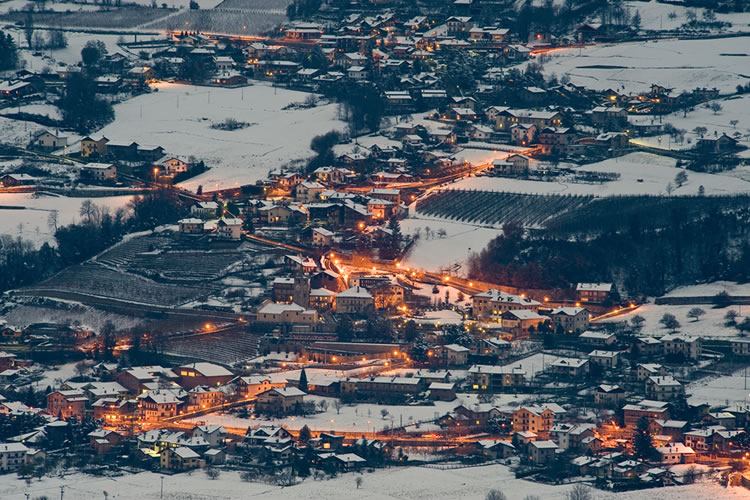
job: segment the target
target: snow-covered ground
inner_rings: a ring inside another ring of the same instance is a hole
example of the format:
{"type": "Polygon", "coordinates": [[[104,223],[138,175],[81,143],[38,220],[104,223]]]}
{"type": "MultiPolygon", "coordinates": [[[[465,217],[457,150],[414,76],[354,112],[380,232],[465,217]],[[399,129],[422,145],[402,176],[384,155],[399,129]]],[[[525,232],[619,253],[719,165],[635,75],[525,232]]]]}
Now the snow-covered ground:
{"type": "Polygon", "coordinates": [[[651,303],[646,304],[627,314],[603,320],[607,322],[629,321],[636,315],[642,316],[645,320],[641,335],[646,336],[662,336],[670,334],[669,330],[665,329],[659,321],[667,313],[674,315],[681,325],[677,332],[681,334],[696,336],[728,339],[737,337],[739,333],[736,328],[724,326],[724,317],[731,308],[740,314],[736,321],[741,322],[746,315],[750,314],[750,306],[731,306],[726,308],[716,309],[709,305],[656,305],[651,303]],[[687,313],[695,307],[699,307],[706,312],[697,322],[688,318],[687,313]]]}
{"type": "Polygon", "coordinates": [[[723,92],[734,92],[738,83],[748,83],[746,67],[750,64],[749,56],[737,54],[746,52],[743,48],[750,46],[750,37],[736,37],[698,40],[666,40],[594,45],[582,48],[559,49],[547,54],[549,61],[544,64],[544,74],[568,75],[573,83],[599,90],[613,89],[624,93],[648,91],[653,83],[672,88],[678,93],[684,90],[691,90],[697,87],[716,88],[723,92]]]}
{"type": "Polygon", "coordinates": [[[401,221],[402,234],[413,234],[419,229],[421,237],[412,247],[403,262],[407,265],[426,270],[435,270],[452,268],[461,275],[466,268],[466,262],[471,252],[479,252],[486,247],[489,242],[500,234],[500,230],[488,228],[470,224],[447,221],[437,218],[430,218],[422,216],[412,216],[401,221]],[[440,238],[437,234],[441,229],[445,231],[445,236],[440,238]],[[425,228],[429,228],[432,236],[428,240],[425,228]],[[455,265],[461,266],[455,269],[455,265]]]}
{"type": "MultiPolygon", "coordinates": [[[[631,16],[638,12],[641,18],[641,29],[648,30],[675,30],[688,22],[687,11],[694,10],[700,22],[706,9],[700,8],[689,8],[678,5],[661,3],[655,0],[650,1],[631,1],[625,2],[625,6],[630,10],[631,16]],[[673,12],[674,18],[669,17],[673,12]]],[[[729,14],[715,13],[716,21],[729,22],[732,26],[722,30],[727,32],[750,31],[750,13],[733,13],[729,14]]]]}
{"type": "MultiPolygon", "coordinates": [[[[581,170],[616,173],[620,173],[620,179],[599,184],[539,181],[493,177],[469,177],[450,185],[450,189],[460,189],[542,194],[610,196],[623,195],[665,195],[668,182],[674,184],[675,175],[685,169],[677,169],[674,158],[639,152],[578,167],[581,170]]],[[[688,181],[681,187],[674,190],[672,195],[697,195],[699,185],[703,186],[706,194],[718,195],[750,192],[750,183],[732,176],[695,172],[688,172],[688,181]]]]}
{"type": "Polygon", "coordinates": [[[698,297],[713,296],[722,292],[726,292],[730,295],[735,296],[750,296],[750,284],[745,283],[743,284],[726,281],[718,281],[710,283],[681,287],[674,289],[663,296],[668,297],[698,297]]]}
{"type": "Polygon", "coordinates": [[[692,404],[701,404],[706,403],[712,406],[730,406],[734,408],[737,403],[747,407],[750,402],[750,379],[746,378],[750,375],[745,369],[736,372],[730,376],[714,377],[710,377],[702,379],[686,387],[686,393],[690,395],[688,402],[692,404]]]}
{"type": "Polygon", "coordinates": [[[163,83],[157,85],[154,92],[134,98],[115,106],[116,120],[99,132],[113,141],[160,145],[169,153],[183,157],[192,156],[204,161],[212,169],[182,184],[186,188],[194,190],[201,184],[207,190],[251,183],[266,178],[270,170],[279,168],[286,163],[312,156],[309,143],[313,137],[335,129],[344,130],[345,124],[337,119],[337,105],[329,104],[301,110],[281,110],[288,104],[304,101],[309,94],[274,88],[268,84],[258,82],[252,86],[241,89],[212,88],[163,83]],[[250,123],[247,128],[233,131],[212,130],[211,124],[224,121],[227,117],[250,123]]]}
{"type": "MultiPolygon", "coordinates": [[[[437,401],[432,405],[390,405],[368,404],[344,405],[337,411],[334,406],[335,398],[315,396],[306,396],[305,401],[325,401],[329,404],[326,411],[312,415],[280,418],[247,419],[233,415],[211,414],[195,417],[192,421],[238,428],[256,427],[264,425],[275,425],[297,430],[306,425],[312,430],[317,431],[375,432],[414,422],[433,420],[450,412],[457,406],[463,404],[471,407],[478,402],[476,394],[460,394],[454,402],[437,401]],[[384,416],[380,413],[384,408],[388,413],[384,416]]],[[[522,402],[529,398],[537,398],[539,395],[525,395],[502,395],[503,403],[508,403],[512,401],[522,402]]]]}
{"type": "MultiPolygon", "coordinates": [[[[57,211],[57,227],[66,225],[80,220],[80,204],[87,198],[72,198],[59,196],[42,196],[36,197],[30,193],[1,193],[0,198],[0,207],[27,207],[22,210],[0,208],[0,234],[5,234],[15,237],[19,235],[38,246],[42,245],[47,242],[54,246],[54,227],[50,226],[50,214],[57,211]]],[[[125,207],[131,198],[130,196],[115,196],[102,198],[91,198],[93,203],[101,207],[107,207],[112,212],[121,207],[125,207]]]]}
{"type": "Polygon", "coordinates": [[[670,124],[677,128],[685,131],[684,141],[680,143],[666,135],[634,138],[632,142],[658,148],[679,150],[693,148],[700,136],[693,131],[698,127],[703,127],[707,128],[706,137],[715,137],[725,134],[737,139],[741,145],[750,148],[750,95],[741,95],[714,101],[711,103],[718,103],[722,109],[715,112],[703,105],[695,107],[693,111],[675,113],[661,117],[645,116],[630,116],[629,121],[634,124],[650,125],[656,123],[670,124]]]}
{"type": "MultiPolygon", "coordinates": [[[[106,490],[109,499],[160,499],[160,490],[163,480],[163,498],[171,499],[214,500],[244,499],[285,500],[292,498],[303,498],[309,500],[348,500],[355,498],[366,500],[483,500],[490,489],[499,489],[511,500],[521,500],[528,495],[534,495],[545,500],[564,500],[571,485],[549,485],[515,478],[514,473],[502,464],[460,469],[442,470],[418,467],[394,468],[363,474],[361,488],[355,486],[355,474],[343,474],[332,480],[316,481],[310,479],[291,487],[282,487],[259,483],[242,482],[237,472],[223,471],[217,480],[212,481],[201,471],[172,475],[145,472],[117,477],[98,477],[76,474],[64,477],[46,477],[41,481],[33,480],[29,486],[14,474],[0,476],[0,496],[5,500],[25,500],[27,492],[31,498],[43,496],[57,498],[63,485],[65,498],[74,498],[78,500],[100,500],[106,490]]],[[[649,498],[657,500],[747,499],[748,490],[741,487],[725,488],[713,482],[698,482],[688,486],[679,486],[619,493],[592,491],[593,497],[599,500],[637,500],[649,498]]]]}

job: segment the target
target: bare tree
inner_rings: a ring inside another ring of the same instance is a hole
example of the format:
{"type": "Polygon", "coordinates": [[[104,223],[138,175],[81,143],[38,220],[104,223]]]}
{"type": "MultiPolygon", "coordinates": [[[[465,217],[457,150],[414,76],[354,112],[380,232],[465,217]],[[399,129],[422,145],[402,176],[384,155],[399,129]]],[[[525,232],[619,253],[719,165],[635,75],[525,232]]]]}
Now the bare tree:
{"type": "Polygon", "coordinates": [[[507,497],[501,491],[496,489],[491,489],[486,495],[485,500],[507,500],[507,497]]]}
{"type": "Polygon", "coordinates": [[[362,486],[363,480],[362,476],[357,476],[355,479],[355,484],[357,489],[358,489],[362,486]]]}
{"type": "Polygon", "coordinates": [[[340,399],[335,399],[333,405],[337,412],[337,414],[340,414],[340,410],[343,406],[343,404],[340,399]]]}
{"type": "Polygon", "coordinates": [[[327,400],[322,400],[318,402],[318,406],[322,412],[323,412],[327,411],[329,404],[327,400]]]}
{"type": "Polygon", "coordinates": [[[579,483],[574,486],[566,495],[567,500],[593,500],[590,490],[587,486],[579,483]]]}
{"type": "Polygon", "coordinates": [[[694,320],[694,321],[698,321],[702,315],[706,314],[704,310],[698,307],[694,307],[689,310],[687,314],[687,317],[694,320]]]}

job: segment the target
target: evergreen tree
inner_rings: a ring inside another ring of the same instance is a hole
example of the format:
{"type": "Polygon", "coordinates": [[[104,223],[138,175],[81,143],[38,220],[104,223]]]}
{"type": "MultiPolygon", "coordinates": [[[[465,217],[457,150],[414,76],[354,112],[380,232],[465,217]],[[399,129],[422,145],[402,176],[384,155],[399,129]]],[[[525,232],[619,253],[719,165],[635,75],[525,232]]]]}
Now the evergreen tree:
{"type": "Polygon", "coordinates": [[[0,31],[0,70],[4,70],[15,69],[18,64],[18,51],[15,42],[10,34],[5,35],[4,33],[0,31]]]}
{"type": "Polygon", "coordinates": [[[303,443],[305,443],[311,439],[311,432],[308,426],[304,425],[300,430],[299,435],[299,441],[303,443]]]}
{"type": "Polygon", "coordinates": [[[638,419],[637,427],[633,437],[633,444],[635,453],[635,457],[647,460],[654,458],[656,453],[649,428],[649,421],[645,416],[638,419]]]}
{"type": "Polygon", "coordinates": [[[307,394],[308,390],[308,383],[306,373],[304,368],[303,368],[300,374],[299,385],[299,389],[307,394]]]}
{"type": "Polygon", "coordinates": [[[80,133],[87,133],[91,130],[107,123],[114,118],[114,112],[110,103],[96,96],[96,87],[93,81],[89,76],[81,74],[73,74],[67,81],[63,97],[58,102],[65,124],[75,129],[80,133]]]}

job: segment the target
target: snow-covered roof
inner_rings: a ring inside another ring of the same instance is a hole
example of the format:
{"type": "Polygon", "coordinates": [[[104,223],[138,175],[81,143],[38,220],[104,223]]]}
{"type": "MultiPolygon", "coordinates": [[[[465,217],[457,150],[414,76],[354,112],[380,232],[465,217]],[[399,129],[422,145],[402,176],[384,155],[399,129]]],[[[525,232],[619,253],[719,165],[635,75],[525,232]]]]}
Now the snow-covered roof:
{"type": "Polygon", "coordinates": [[[191,369],[199,373],[204,376],[208,377],[225,376],[231,376],[232,372],[221,366],[216,364],[205,362],[198,362],[180,366],[180,369],[191,369]]]}

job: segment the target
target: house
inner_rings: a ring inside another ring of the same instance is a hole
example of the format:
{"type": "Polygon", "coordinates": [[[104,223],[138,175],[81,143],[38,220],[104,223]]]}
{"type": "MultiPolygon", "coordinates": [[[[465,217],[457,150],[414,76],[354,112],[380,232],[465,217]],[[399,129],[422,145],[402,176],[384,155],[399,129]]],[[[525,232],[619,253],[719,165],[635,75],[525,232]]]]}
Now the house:
{"type": "Polygon", "coordinates": [[[179,382],[182,387],[186,389],[191,389],[198,386],[211,386],[215,387],[227,384],[233,377],[233,373],[221,366],[216,364],[205,362],[195,362],[178,367],[176,371],[179,377],[179,382]]]}
{"type": "Polygon", "coordinates": [[[217,236],[224,239],[239,240],[242,238],[242,227],[243,223],[242,219],[236,218],[229,218],[221,217],[216,226],[217,236]]]}
{"type": "Polygon", "coordinates": [[[552,463],[555,459],[558,448],[557,444],[550,440],[544,441],[534,441],[529,444],[528,451],[529,455],[528,458],[530,462],[536,465],[544,465],[552,463]]]}
{"type": "Polygon", "coordinates": [[[88,136],[81,139],[81,157],[86,158],[105,155],[107,152],[107,144],[110,140],[105,137],[92,138],[88,136]]]}
{"type": "Polygon", "coordinates": [[[332,465],[335,469],[343,471],[349,471],[358,470],[367,465],[367,460],[353,453],[347,453],[343,454],[333,454],[325,460],[332,465]]]}
{"type": "Polygon", "coordinates": [[[530,431],[537,434],[549,432],[553,425],[556,414],[561,414],[565,412],[559,405],[552,403],[551,404],[524,406],[518,409],[513,412],[513,429],[516,431],[530,431]]]}
{"type": "Polygon", "coordinates": [[[549,365],[551,373],[565,377],[578,377],[583,375],[588,372],[589,359],[565,358],[558,358],[549,365]]]}
{"type": "Polygon", "coordinates": [[[612,407],[619,407],[621,402],[625,399],[625,391],[618,385],[600,384],[594,391],[594,400],[596,405],[612,407]]]}
{"type": "Polygon", "coordinates": [[[588,356],[590,361],[602,367],[602,368],[611,369],[615,368],[619,366],[619,360],[620,352],[616,351],[595,350],[595,351],[590,352],[588,356]]]}
{"type": "Polygon", "coordinates": [[[192,432],[193,437],[201,438],[210,444],[211,447],[216,448],[223,446],[227,432],[222,426],[213,424],[215,425],[201,425],[194,428],[192,432]]]}
{"type": "Polygon", "coordinates": [[[628,404],[623,407],[624,419],[625,427],[633,429],[637,427],[638,422],[640,418],[644,417],[651,423],[656,420],[669,420],[670,412],[669,414],[668,402],[647,400],[645,399],[636,404],[628,404]]]}
{"type": "Polygon", "coordinates": [[[5,187],[15,187],[19,186],[32,185],[36,184],[40,179],[27,174],[21,173],[16,173],[14,174],[7,174],[1,177],[0,178],[0,186],[5,187]]]}
{"type": "Polygon", "coordinates": [[[401,205],[401,195],[399,189],[374,188],[370,190],[369,195],[374,198],[388,201],[396,205],[401,205]]]}
{"type": "Polygon", "coordinates": [[[97,454],[101,454],[110,452],[116,446],[120,444],[123,440],[123,436],[117,432],[100,428],[93,431],[88,434],[90,444],[97,454]]]}
{"type": "Polygon", "coordinates": [[[510,332],[517,337],[527,336],[533,330],[547,319],[534,311],[521,309],[523,310],[510,310],[506,311],[500,315],[500,322],[504,330],[510,332]]]}
{"type": "Polygon", "coordinates": [[[509,354],[512,343],[500,337],[494,337],[480,340],[480,346],[478,350],[478,354],[487,355],[493,355],[502,358],[509,354]]]}
{"type": "Polygon", "coordinates": [[[218,203],[213,201],[207,202],[198,202],[192,205],[190,209],[190,213],[192,216],[197,217],[204,219],[212,219],[218,217],[219,213],[219,207],[218,203]]]}
{"type": "Polygon", "coordinates": [[[603,303],[609,299],[613,291],[613,285],[610,283],[578,283],[576,286],[576,290],[579,302],[603,303]]]}
{"type": "Polygon", "coordinates": [[[472,26],[472,18],[463,16],[453,16],[448,18],[445,22],[447,26],[447,35],[457,35],[463,33],[468,33],[472,26]]]}
{"type": "Polygon", "coordinates": [[[253,376],[247,376],[239,377],[234,380],[237,392],[244,398],[250,398],[255,396],[272,388],[281,388],[286,387],[287,383],[284,381],[272,381],[270,378],[257,375],[253,376]]]}
{"type": "Polygon", "coordinates": [[[206,464],[213,465],[223,465],[226,461],[226,451],[219,449],[213,448],[208,450],[203,454],[206,464]]]}
{"type": "Polygon", "coordinates": [[[591,120],[594,125],[601,125],[612,124],[614,125],[626,123],[628,115],[626,110],[623,108],[614,106],[610,107],[598,106],[591,110],[591,120]]]}
{"type": "Polygon", "coordinates": [[[692,448],[681,443],[669,443],[668,445],[656,448],[656,452],[658,453],[660,463],[672,465],[673,464],[685,464],[694,463],[696,454],[692,448]]]}
{"type": "Polygon", "coordinates": [[[358,81],[366,80],[369,76],[369,72],[367,68],[363,66],[352,66],[347,69],[346,73],[348,77],[353,80],[358,81]]]}
{"type": "Polygon", "coordinates": [[[336,296],[335,311],[341,314],[366,314],[374,310],[374,298],[366,288],[356,285],[340,293],[336,296]]]}
{"type": "Polygon", "coordinates": [[[294,387],[287,387],[283,388],[273,388],[261,393],[257,395],[256,404],[257,409],[262,411],[276,413],[286,413],[302,404],[306,393],[294,387]]]}
{"type": "Polygon", "coordinates": [[[520,174],[527,173],[529,169],[530,159],[528,156],[521,154],[512,154],[505,160],[513,165],[512,169],[513,173],[520,174]]]}
{"type": "Polygon", "coordinates": [[[328,247],[332,244],[335,233],[324,228],[312,228],[312,242],[313,246],[320,247],[328,247]]]}
{"type": "Polygon", "coordinates": [[[644,381],[652,376],[664,376],[669,374],[668,370],[663,365],[652,363],[641,363],[637,365],[636,372],[636,379],[639,381],[644,381]]]}
{"type": "Polygon", "coordinates": [[[684,439],[684,434],[688,429],[688,421],[668,420],[664,420],[658,419],[651,422],[650,427],[651,432],[657,435],[665,437],[671,442],[682,442],[684,439]]]}
{"type": "Polygon", "coordinates": [[[31,145],[48,150],[52,150],[67,147],[67,137],[59,136],[45,130],[35,135],[32,141],[31,145]]]}
{"type": "Polygon", "coordinates": [[[584,308],[578,307],[565,307],[561,306],[554,309],[550,314],[552,327],[556,330],[561,330],[566,333],[571,333],[580,334],[588,328],[590,323],[590,312],[584,308]]]}
{"type": "Polygon", "coordinates": [[[545,127],[539,132],[537,140],[541,146],[541,151],[543,155],[561,154],[565,154],[569,152],[577,137],[575,129],[567,127],[545,127]]]}
{"type": "Polygon", "coordinates": [[[162,469],[178,471],[185,471],[200,468],[204,465],[204,461],[201,459],[199,454],[187,447],[182,446],[175,448],[168,448],[161,452],[160,457],[160,465],[162,469]]]}
{"type": "Polygon", "coordinates": [[[517,295],[506,293],[496,289],[489,290],[472,296],[472,317],[479,319],[488,319],[502,314],[503,312],[513,310],[525,310],[538,311],[542,304],[523,295],[517,295]]]}
{"type": "Polygon", "coordinates": [[[336,293],[325,288],[316,288],[310,290],[309,297],[309,306],[318,310],[324,310],[333,309],[335,306],[336,293]]]}
{"type": "Polygon", "coordinates": [[[556,442],[561,450],[575,450],[582,443],[583,439],[590,437],[594,437],[596,426],[592,424],[580,424],[560,423],[554,425],[549,431],[550,439],[556,442]]]}
{"type": "Polygon", "coordinates": [[[165,160],[155,164],[155,168],[158,168],[162,171],[167,175],[172,175],[172,176],[186,172],[190,169],[190,165],[186,162],[174,157],[172,157],[165,160]]]}
{"type": "Polygon", "coordinates": [[[645,393],[647,398],[658,401],[669,401],[679,398],[684,395],[684,389],[681,383],[668,374],[667,376],[652,376],[646,379],[645,386],[645,393]]]}
{"type": "Polygon", "coordinates": [[[52,392],[46,396],[47,404],[46,413],[63,420],[73,417],[81,419],[84,417],[88,400],[83,391],[76,389],[71,390],[60,390],[52,392]]]}
{"type": "Polygon", "coordinates": [[[188,218],[178,220],[179,232],[183,234],[202,234],[204,231],[204,221],[200,219],[196,218],[188,218]]]}
{"type": "Polygon", "coordinates": [[[697,140],[695,149],[703,153],[722,153],[736,149],[738,141],[724,133],[717,138],[701,138],[697,140]]]}
{"type": "Polygon", "coordinates": [[[302,324],[313,325],[318,323],[318,312],[314,309],[307,309],[295,303],[290,304],[269,302],[258,309],[256,320],[263,323],[290,324],[302,324]]]}
{"type": "Polygon", "coordinates": [[[520,366],[515,367],[507,366],[472,365],[468,372],[468,380],[470,385],[473,390],[485,392],[499,392],[502,388],[509,387],[520,387],[525,385],[526,377],[526,371],[520,366]]]}
{"type": "Polygon", "coordinates": [[[310,203],[316,201],[321,193],[325,191],[327,187],[316,181],[308,181],[297,184],[295,192],[295,199],[302,203],[310,203]]]}
{"type": "Polygon", "coordinates": [[[490,459],[505,459],[515,455],[517,450],[511,441],[481,440],[476,443],[484,456],[490,459]]]}
{"type": "Polygon", "coordinates": [[[182,400],[176,396],[174,392],[167,390],[158,389],[149,391],[138,396],[139,406],[139,412],[142,419],[149,421],[159,421],[163,419],[176,416],[178,411],[178,407],[182,404],[182,400]]]}
{"type": "Polygon", "coordinates": [[[434,349],[434,356],[432,358],[444,365],[449,366],[462,366],[466,364],[468,360],[469,349],[463,346],[456,344],[451,344],[447,345],[439,346],[434,349]]]}
{"type": "Polygon", "coordinates": [[[113,164],[95,163],[81,164],[81,175],[82,179],[87,179],[101,182],[112,181],[116,179],[117,175],[117,167],[113,164]]]}
{"type": "Polygon", "coordinates": [[[187,411],[196,411],[219,406],[226,402],[227,396],[225,392],[217,388],[212,388],[208,386],[200,386],[200,385],[193,388],[188,391],[187,407],[187,411]]]}
{"type": "Polygon", "coordinates": [[[609,346],[615,343],[617,339],[616,334],[607,332],[591,331],[586,331],[577,337],[580,342],[585,344],[599,346],[609,346]]]}
{"type": "Polygon", "coordinates": [[[702,339],[699,337],[675,334],[663,336],[660,340],[663,346],[665,355],[672,355],[683,356],[685,359],[696,360],[700,358],[702,354],[702,339]]]}
{"type": "Polygon", "coordinates": [[[0,443],[0,471],[15,471],[22,466],[25,466],[27,462],[27,453],[31,450],[22,443],[0,443]]]}
{"type": "Polygon", "coordinates": [[[750,340],[746,339],[734,339],[730,341],[733,356],[750,356],[750,340]]]}
{"type": "Polygon", "coordinates": [[[637,350],[638,348],[639,353],[645,356],[651,356],[661,354],[663,351],[663,346],[660,340],[653,337],[639,337],[636,342],[637,350]]]}
{"type": "Polygon", "coordinates": [[[452,401],[456,399],[456,388],[454,383],[449,383],[433,382],[428,386],[428,390],[430,394],[430,400],[448,401],[452,401]]]}
{"type": "Polygon", "coordinates": [[[261,446],[270,441],[271,440],[275,440],[279,441],[290,440],[293,438],[292,434],[284,428],[272,426],[262,426],[256,429],[248,428],[242,444],[250,446],[261,446]]]}
{"type": "Polygon", "coordinates": [[[525,146],[533,143],[536,136],[537,128],[534,124],[529,124],[513,123],[510,127],[511,142],[516,145],[525,146]]]}

